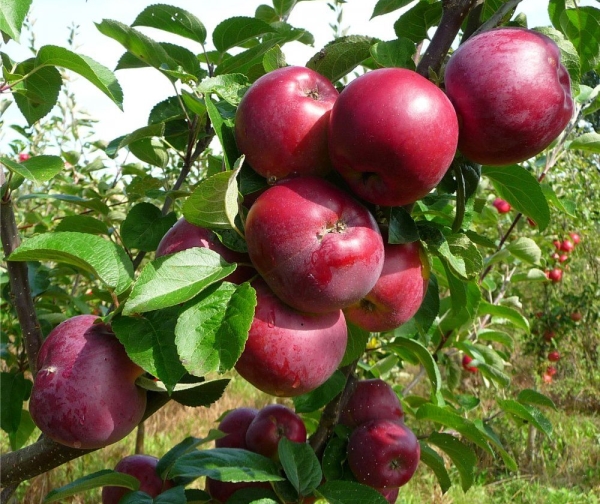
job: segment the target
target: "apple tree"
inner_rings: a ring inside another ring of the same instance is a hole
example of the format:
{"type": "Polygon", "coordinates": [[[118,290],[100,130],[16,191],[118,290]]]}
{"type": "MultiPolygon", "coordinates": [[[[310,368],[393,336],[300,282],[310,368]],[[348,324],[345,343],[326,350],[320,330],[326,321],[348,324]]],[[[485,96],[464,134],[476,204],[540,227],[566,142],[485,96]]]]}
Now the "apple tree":
{"type": "MultiPolygon", "coordinates": [[[[52,115],[67,72],[75,72],[122,108],[123,94],[115,73],[72,48],[44,45],[22,62],[2,51],[2,110],[15,102],[28,126],[13,126],[35,147],[25,154],[21,139],[2,155],[1,224],[3,253],[2,426],[14,451],[2,455],[2,502],[8,501],[21,482],[120,439],[169,401],[207,408],[221,397],[233,372],[275,397],[291,397],[294,409],[276,404],[259,411],[234,410],[205,438],[186,438],[160,458],[137,457],[49,492],[46,503],[92,488],[104,487],[103,502],[359,502],[392,503],[416,470],[433,471],[443,492],[457,483],[466,491],[473,485],[478,453],[498,458],[510,472],[520,467],[494,423],[502,415],[551,437],[553,428],[543,411],[555,404],[538,390],[513,388],[507,366],[517,339],[530,333],[531,323],[512,286],[555,282],[534,238],[516,235],[527,218],[540,233],[549,227],[551,210],[565,210],[552,185],[541,183],[569,150],[597,156],[600,137],[586,117],[600,107],[597,82],[590,87],[600,62],[598,38],[599,9],[557,0],[545,1],[552,27],[529,27],[524,15],[515,15],[519,0],[374,1],[372,16],[395,14],[393,41],[340,30],[301,67],[286,64],[286,46],[292,42],[314,45],[312,33],[291,24],[299,0],[274,0],[247,13],[223,20],[209,34],[199,14],[166,4],[149,5],[128,25],[108,18],[95,25],[102,34],[124,46],[115,72],[151,67],[173,85],[173,95],[148,110],[148,125],[105,143],[88,141],[81,124],[70,133],[52,115]],[[460,391],[462,368],[496,391],[493,404],[484,409],[477,395],[460,391]],[[147,27],[181,37],[195,49],[150,38],[147,27]],[[207,477],[204,491],[188,486],[199,477],[207,477]],[[511,220],[498,236],[499,216],[511,220]],[[33,421],[43,434],[32,443],[33,421]]],[[[9,0],[1,4],[0,25],[4,38],[18,40],[31,1],[9,0]]],[[[344,1],[328,4],[340,20],[344,1]]]]}

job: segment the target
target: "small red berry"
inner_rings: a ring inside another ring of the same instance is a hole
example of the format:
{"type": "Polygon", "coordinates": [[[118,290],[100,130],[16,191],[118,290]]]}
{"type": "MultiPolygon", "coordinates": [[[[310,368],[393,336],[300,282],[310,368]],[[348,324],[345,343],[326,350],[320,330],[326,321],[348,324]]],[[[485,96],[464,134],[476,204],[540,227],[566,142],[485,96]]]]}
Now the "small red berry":
{"type": "Polygon", "coordinates": [[[548,360],[551,362],[557,362],[559,361],[561,357],[559,352],[555,350],[552,350],[548,355],[548,360]]]}
{"type": "Polygon", "coordinates": [[[474,359],[468,355],[464,355],[462,359],[462,367],[467,371],[472,373],[476,373],[478,371],[477,367],[473,366],[470,366],[470,364],[474,359]]]}
{"type": "Polygon", "coordinates": [[[20,153],[18,156],[19,162],[23,162],[29,160],[31,156],[27,153],[20,153]]]}
{"type": "Polygon", "coordinates": [[[497,209],[498,213],[505,214],[503,213],[508,213],[511,209],[511,205],[506,201],[500,198],[496,198],[493,203],[493,206],[497,209]]]}

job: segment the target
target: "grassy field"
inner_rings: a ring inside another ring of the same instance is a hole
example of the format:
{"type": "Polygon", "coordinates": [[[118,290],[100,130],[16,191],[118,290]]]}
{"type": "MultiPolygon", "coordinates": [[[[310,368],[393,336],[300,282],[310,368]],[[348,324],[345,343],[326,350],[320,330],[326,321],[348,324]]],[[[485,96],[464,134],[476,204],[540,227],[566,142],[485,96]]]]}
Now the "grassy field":
{"type": "MultiPolygon", "coordinates": [[[[507,474],[495,460],[482,458],[477,484],[465,493],[460,487],[457,475],[450,472],[455,485],[443,496],[432,472],[425,466],[420,466],[415,477],[402,490],[397,502],[404,504],[479,504],[483,503],[540,504],[600,504],[600,413],[579,413],[573,410],[548,413],[556,431],[552,441],[537,435],[533,443],[535,458],[530,464],[523,464],[521,474],[507,474]]],[[[216,427],[216,419],[225,411],[243,405],[250,405],[258,408],[273,402],[273,398],[260,393],[240,379],[234,379],[223,397],[211,408],[188,408],[173,403],[166,406],[146,422],[145,452],[159,457],[176,443],[188,436],[202,437],[212,428],[216,427]]],[[[21,485],[15,501],[30,504],[41,502],[48,491],[89,473],[106,468],[112,468],[122,456],[133,453],[135,445],[135,432],[120,442],[76,460],[21,485]]],[[[513,455],[521,461],[527,459],[528,429],[518,429],[506,422],[506,431],[510,436],[513,455]]],[[[79,504],[95,504],[100,502],[100,491],[91,491],[64,501],[79,504]]],[[[196,481],[193,486],[202,488],[202,481],[196,481]]],[[[2,437],[2,448],[6,449],[6,439],[2,437]]]]}

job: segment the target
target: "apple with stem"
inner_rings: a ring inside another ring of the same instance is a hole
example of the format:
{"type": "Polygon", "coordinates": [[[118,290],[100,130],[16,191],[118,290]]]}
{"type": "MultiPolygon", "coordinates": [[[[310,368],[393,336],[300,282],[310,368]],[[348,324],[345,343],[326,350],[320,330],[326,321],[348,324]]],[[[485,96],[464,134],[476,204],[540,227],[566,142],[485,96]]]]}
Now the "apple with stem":
{"type": "Polygon", "coordinates": [[[381,273],[384,261],[384,249],[383,240],[375,219],[367,209],[344,191],[324,180],[316,177],[298,177],[284,180],[269,188],[257,199],[248,212],[245,232],[249,255],[256,269],[279,298],[286,303],[301,311],[312,313],[332,312],[346,307],[360,300],[373,288],[381,273]]]}
{"type": "Polygon", "coordinates": [[[451,164],[456,152],[458,137],[458,122],[454,108],[444,93],[430,81],[413,71],[401,68],[379,68],[362,75],[350,82],[340,94],[331,111],[329,134],[329,149],[333,166],[342,176],[355,194],[368,202],[383,206],[402,206],[410,204],[427,195],[441,180],[451,164]],[[423,149],[423,140],[427,138],[434,139],[423,149]]]}
{"type": "Polygon", "coordinates": [[[339,94],[337,90],[329,80],[320,74],[308,68],[296,66],[289,66],[274,70],[256,80],[247,91],[238,106],[235,119],[235,137],[238,148],[246,156],[246,160],[255,171],[268,179],[280,179],[294,174],[307,175],[323,175],[332,168],[328,153],[328,128],[330,112],[339,94]]]}
{"type": "Polygon", "coordinates": [[[445,91],[456,109],[460,125],[458,148],[466,157],[479,164],[496,165],[506,165],[527,160],[544,150],[563,131],[570,121],[574,110],[569,74],[561,62],[560,50],[552,39],[536,31],[520,28],[506,27],[489,30],[472,37],[454,51],[445,68],[445,91]]]}

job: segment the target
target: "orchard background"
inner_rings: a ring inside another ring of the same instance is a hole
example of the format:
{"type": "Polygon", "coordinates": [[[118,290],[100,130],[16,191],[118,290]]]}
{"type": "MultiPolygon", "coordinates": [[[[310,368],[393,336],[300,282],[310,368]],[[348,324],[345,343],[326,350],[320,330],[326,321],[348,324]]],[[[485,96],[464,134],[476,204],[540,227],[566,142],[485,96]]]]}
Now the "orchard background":
{"type": "MultiPolygon", "coordinates": [[[[599,111],[600,9],[573,1],[537,2],[548,11],[551,26],[538,29],[557,42],[570,75],[576,113],[562,135],[535,158],[506,167],[474,166],[450,171],[437,188],[408,211],[399,207],[392,210],[390,227],[400,242],[423,241],[432,265],[428,294],[415,318],[391,332],[371,333],[353,328],[341,369],[317,392],[286,400],[266,395],[245,382],[232,368],[252,318],[252,310],[233,322],[228,311],[240,299],[252,304],[252,289],[242,285],[217,296],[213,284],[230,272],[225,265],[178,263],[185,271],[174,286],[165,284],[154,255],[161,238],[180,216],[231,237],[239,225],[238,200],[267,186],[243,161],[233,139],[235,109],[252,81],[286,65],[286,53],[300,43],[311,47],[312,57],[303,63],[330,79],[340,90],[357,76],[380,67],[408,67],[442,86],[445,60],[466,34],[500,25],[534,27],[514,11],[520,2],[493,0],[422,1],[382,0],[373,3],[367,16],[387,18],[398,39],[379,40],[376,33],[358,33],[344,22],[345,1],[327,2],[330,18],[312,21],[330,27],[330,44],[314,47],[310,30],[294,27],[295,0],[274,0],[272,4],[253,5],[207,30],[201,8],[189,12],[177,7],[140,3],[139,15],[128,24],[112,21],[110,11],[94,26],[74,27],[62,47],[35,44],[36,25],[26,21],[31,1],[7,0],[0,3],[0,25],[6,45],[2,49],[1,112],[19,109],[18,121],[2,122],[2,263],[1,502],[100,501],[100,487],[113,482],[135,490],[135,483],[111,471],[123,456],[138,452],[160,457],[165,474],[177,474],[179,485],[155,498],[154,502],[205,502],[204,476],[240,481],[261,470],[261,480],[286,480],[273,486],[277,493],[253,502],[299,501],[299,496],[313,493],[331,502],[380,502],[378,493],[357,483],[343,470],[345,455],[334,448],[348,436],[335,427],[337,405],[354,378],[380,378],[392,385],[402,402],[406,423],[421,440],[421,462],[413,479],[400,489],[398,502],[597,502],[600,491],[600,238],[599,111]],[[28,407],[39,345],[57,324],[79,314],[92,314],[109,321],[130,357],[147,372],[137,383],[149,390],[145,421],[125,439],[90,453],[53,442],[34,426],[28,407]],[[212,444],[220,416],[241,405],[260,408],[275,401],[288,405],[304,418],[314,455],[297,450],[275,467],[241,453],[222,468],[212,444]],[[140,113],[148,118],[147,125],[117,138],[97,138],[96,124],[71,88],[72,78],[85,79],[120,108],[124,97],[117,78],[148,66],[173,86],[173,96],[140,113]],[[184,307],[208,300],[229,330],[227,337],[211,324],[192,320],[194,342],[211,364],[193,354],[184,360],[177,324],[184,307]],[[123,47],[123,56],[109,69],[78,53],[77,30],[96,30],[123,47]],[[11,56],[16,43],[31,52],[25,59],[11,56]],[[161,40],[164,32],[186,40],[185,46],[161,40]],[[460,365],[465,355],[473,359],[474,373],[460,365]],[[560,354],[557,363],[547,359],[554,350],[560,354]]],[[[153,502],[140,492],[131,494],[127,502],[153,502]]],[[[423,138],[423,150],[435,140],[423,138]]],[[[301,2],[303,7],[326,2],[301,2]]]]}

